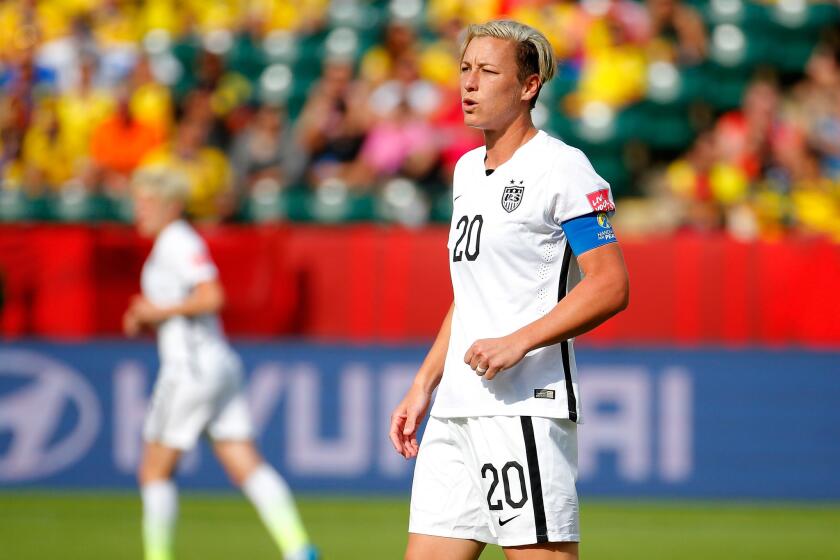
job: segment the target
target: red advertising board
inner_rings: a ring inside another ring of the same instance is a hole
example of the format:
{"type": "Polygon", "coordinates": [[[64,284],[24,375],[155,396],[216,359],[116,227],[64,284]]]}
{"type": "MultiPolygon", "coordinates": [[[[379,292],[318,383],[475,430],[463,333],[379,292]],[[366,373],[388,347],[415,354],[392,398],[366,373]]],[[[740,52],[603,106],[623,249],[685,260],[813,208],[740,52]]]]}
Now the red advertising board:
{"type": "MultiPolygon", "coordinates": [[[[451,302],[445,228],[435,227],[416,230],[373,224],[346,226],[220,226],[200,229],[221,272],[228,303],[224,315],[226,330],[233,335],[251,337],[298,336],[328,340],[395,342],[431,339],[451,302]]],[[[778,242],[742,243],[723,236],[689,235],[621,240],[631,279],[631,305],[625,312],[584,337],[588,343],[632,345],[695,345],[699,344],[840,346],[840,245],[818,239],[790,239],[778,242]]],[[[0,329],[5,337],[29,336],[71,338],[119,336],[121,315],[130,297],[139,290],[139,271],[151,245],[122,225],[9,225],[0,227],[0,280],[3,294],[0,329]]]]}

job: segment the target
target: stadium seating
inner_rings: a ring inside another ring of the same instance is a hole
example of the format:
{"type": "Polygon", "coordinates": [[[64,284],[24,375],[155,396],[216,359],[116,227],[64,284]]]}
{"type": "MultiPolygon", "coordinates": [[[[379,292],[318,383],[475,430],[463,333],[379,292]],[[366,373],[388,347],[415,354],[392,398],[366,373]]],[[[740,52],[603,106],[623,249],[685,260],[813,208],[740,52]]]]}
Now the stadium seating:
{"type": "MultiPolygon", "coordinates": [[[[541,126],[585,150],[601,174],[610,181],[617,196],[637,196],[645,192],[642,175],[653,165],[666,163],[687,149],[701,130],[708,128],[716,116],[740,106],[745,89],[755,75],[773,75],[786,84],[799,77],[814,47],[826,31],[840,22],[840,9],[829,3],[790,2],[762,3],[737,0],[688,1],[698,11],[707,30],[709,47],[705,61],[689,63],[649,60],[643,95],[623,105],[588,107],[580,111],[567,111],[569,100],[575,95],[580,79],[580,59],[562,60],[557,79],[546,87],[540,96],[541,126]]],[[[222,72],[213,92],[213,108],[223,119],[238,107],[269,102],[283,104],[293,126],[320,77],[324,60],[336,57],[351,59],[358,68],[364,54],[382,42],[388,23],[395,18],[413,25],[420,44],[438,40],[441,32],[421,9],[423,3],[344,0],[324,4],[324,13],[313,12],[313,24],[275,28],[244,25],[208,29],[212,14],[197,19],[205,26],[178,34],[159,29],[146,32],[141,44],[157,69],[158,79],[168,80],[174,100],[179,104],[201,84],[207,54],[218,59],[222,72]]],[[[351,221],[389,219],[382,208],[380,189],[359,189],[345,200],[343,210],[328,216],[318,213],[318,197],[310,180],[284,189],[242,196],[239,210],[228,218],[236,220],[351,221]]],[[[33,220],[60,221],[124,221],[130,217],[130,207],[117,195],[80,192],[77,188],[61,194],[23,196],[7,185],[0,200],[0,218],[4,221],[33,220]]],[[[426,192],[432,220],[448,220],[446,195],[439,188],[426,192]]]]}

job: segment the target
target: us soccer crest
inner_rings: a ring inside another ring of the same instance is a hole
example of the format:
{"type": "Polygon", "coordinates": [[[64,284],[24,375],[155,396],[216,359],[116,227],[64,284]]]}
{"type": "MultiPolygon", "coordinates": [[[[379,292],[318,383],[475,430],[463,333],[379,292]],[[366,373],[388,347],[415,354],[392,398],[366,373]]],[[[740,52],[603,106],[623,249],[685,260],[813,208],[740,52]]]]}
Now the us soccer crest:
{"type": "Polygon", "coordinates": [[[501,203],[504,209],[509,213],[515,210],[520,204],[524,195],[524,180],[516,181],[511,179],[509,185],[504,188],[501,203]]]}

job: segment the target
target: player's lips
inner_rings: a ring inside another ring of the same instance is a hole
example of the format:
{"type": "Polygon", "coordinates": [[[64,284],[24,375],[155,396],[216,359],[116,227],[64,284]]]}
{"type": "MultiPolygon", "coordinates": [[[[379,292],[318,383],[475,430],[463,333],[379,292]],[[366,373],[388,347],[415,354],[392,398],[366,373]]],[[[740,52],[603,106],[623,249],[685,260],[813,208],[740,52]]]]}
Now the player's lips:
{"type": "Polygon", "coordinates": [[[472,99],[466,98],[465,97],[462,101],[462,105],[463,109],[470,109],[478,105],[478,102],[472,99]]]}

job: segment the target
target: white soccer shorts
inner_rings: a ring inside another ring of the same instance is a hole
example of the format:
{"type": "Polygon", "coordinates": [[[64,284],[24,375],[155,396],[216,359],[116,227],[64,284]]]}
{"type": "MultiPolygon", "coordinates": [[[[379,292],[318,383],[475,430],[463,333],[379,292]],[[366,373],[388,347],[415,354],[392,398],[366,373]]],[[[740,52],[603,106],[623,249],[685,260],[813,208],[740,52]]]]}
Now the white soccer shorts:
{"type": "Polygon", "coordinates": [[[490,416],[461,418],[430,418],[423,436],[415,468],[411,499],[409,532],[430,535],[473,540],[504,546],[517,546],[547,542],[579,542],[579,508],[575,484],[577,475],[577,447],[576,424],[568,420],[540,417],[490,416]]]}
{"type": "Polygon", "coordinates": [[[205,363],[202,367],[180,367],[164,366],[158,377],[144,425],[144,439],[149,442],[157,442],[171,448],[187,451],[193,448],[202,434],[207,434],[211,439],[240,441],[252,439],[253,433],[247,402],[241,388],[242,373],[238,360],[224,360],[216,366],[210,366],[205,363]]]}

